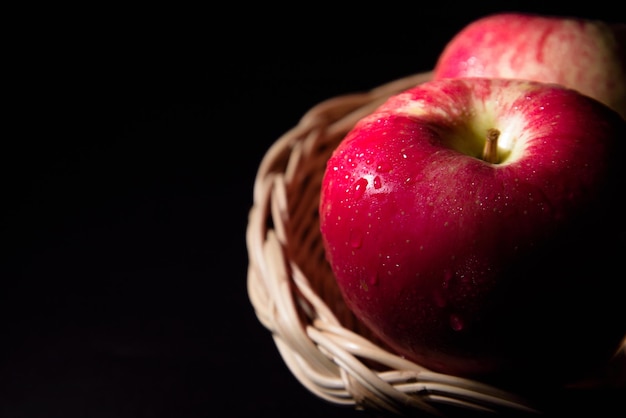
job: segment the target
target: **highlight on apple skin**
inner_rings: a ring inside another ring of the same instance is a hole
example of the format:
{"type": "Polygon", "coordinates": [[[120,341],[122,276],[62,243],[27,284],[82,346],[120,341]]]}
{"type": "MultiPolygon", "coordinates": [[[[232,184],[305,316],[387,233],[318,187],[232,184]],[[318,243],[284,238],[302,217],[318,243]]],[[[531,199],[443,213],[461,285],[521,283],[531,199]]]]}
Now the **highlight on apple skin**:
{"type": "Polygon", "coordinates": [[[623,196],[625,186],[623,163],[626,122],[614,111],[587,96],[558,85],[519,80],[470,78],[433,80],[394,96],[356,124],[334,151],[325,169],[320,196],[320,228],[327,258],[347,305],[365,325],[395,352],[434,371],[487,380],[510,381],[538,376],[547,384],[561,384],[602,367],[614,353],[626,331],[623,309],[623,251],[626,243],[623,196]]]}
{"type": "Polygon", "coordinates": [[[608,105],[626,118],[626,23],[617,23],[564,16],[554,16],[509,12],[487,15],[472,22],[458,32],[445,46],[436,63],[433,78],[485,77],[490,78],[517,78],[556,83],[575,89],[608,105]]]}

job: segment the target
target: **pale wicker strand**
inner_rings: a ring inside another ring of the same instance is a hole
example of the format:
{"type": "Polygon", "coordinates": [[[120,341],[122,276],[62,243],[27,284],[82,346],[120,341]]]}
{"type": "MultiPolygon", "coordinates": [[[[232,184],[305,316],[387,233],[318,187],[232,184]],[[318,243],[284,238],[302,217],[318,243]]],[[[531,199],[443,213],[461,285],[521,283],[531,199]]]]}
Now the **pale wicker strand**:
{"type": "MultiPolygon", "coordinates": [[[[302,157],[304,153],[303,146],[304,140],[294,143],[289,156],[285,170],[284,176],[286,184],[291,184],[294,180],[295,175],[300,171],[299,165],[302,161],[302,157]]],[[[320,130],[318,129],[312,129],[303,136],[304,138],[311,137],[318,138],[320,130]]]]}
{"type": "MultiPolygon", "coordinates": [[[[384,351],[368,341],[344,329],[335,329],[333,333],[322,331],[309,326],[308,335],[321,346],[319,335],[323,335],[327,342],[330,341],[338,347],[350,353],[356,357],[372,359],[398,369],[388,372],[381,372],[377,375],[387,383],[393,384],[394,388],[404,393],[412,392],[419,396],[424,390],[429,393],[436,392],[440,395],[451,400],[474,399],[476,408],[482,409],[487,405],[495,406],[527,412],[538,412],[524,404],[523,399],[518,399],[513,395],[490,386],[467,379],[435,373],[392,354],[384,351]]],[[[331,327],[323,326],[326,331],[331,330],[331,327]]],[[[475,405],[466,401],[466,406],[475,405]]]]}
{"type": "Polygon", "coordinates": [[[266,203],[267,189],[267,177],[271,175],[272,170],[281,169],[280,167],[274,167],[275,163],[282,161],[281,155],[288,156],[294,143],[300,139],[302,134],[310,129],[300,125],[296,125],[295,127],[288,131],[280,137],[269,147],[260,164],[255,179],[253,187],[253,206],[252,211],[256,208],[261,207],[266,203]]]}
{"type": "MultiPolygon", "coordinates": [[[[267,263],[263,255],[264,239],[266,231],[265,224],[267,216],[267,205],[257,205],[254,209],[249,212],[248,227],[246,234],[246,239],[247,249],[249,257],[247,291],[252,305],[258,318],[267,329],[273,332],[273,319],[271,313],[274,305],[270,298],[268,285],[265,282],[271,279],[268,273],[267,263]]],[[[271,188],[267,188],[259,187],[259,200],[263,200],[261,193],[269,196],[271,188]]],[[[271,182],[271,176],[267,176],[264,182],[267,183],[271,182]]],[[[261,179],[257,183],[262,184],[261,179]]]]}
{"type": "Polygon", "coordinates": [[[309,316],[316,327],[321,328],[324,326],[335,328],[347,331],[341,326],[340,322],[324,302],[313,290],[310,286],[308,281],[304,275],[296,265],[292,265],[294,282],[301,293],[306,300],[307,306],[311,305],[314,309],[314,315],[309,316]]]}
{"type": "Polygon", "coordinates": [[[349,392],[353,393],[365,390],[366,393],[373,395],[373,399],[369,399],[375,402],[377,407],[386,410],[391,410],[397,413],[400,413],[409,406],[423,410],[435,415],[439,415],[437,409],[423,401],[420,397],[413,397],[395,389],[385,381],[375,372],[367,367],[353,355],[324,334],[309,326],[308,333],[312,339],[320,345],[327,352],[332,356],[334,361],[341,366],[342,370],[349,374],[352,379],[349,384],[362,386],[349,388],[349,392]]]}
{"type": "Polygon", "coordinates": [[[286,365],[299,382],[312,393],[324,400],[341,405],[356,406],[356,402],[350,393],[345,390],[345,386],[341,380],[329,378],[319,373],[314,369],[310,365],[303,357],[299,355],[278,336],[274,335],[276,345],[286,365]],[[329,386],[328,381],[333,381],[329,386]],[[324,376],[324,378],[320,378],[319,376],[324,376]]]}
{"type": "MultiPolygon", "coordinates": [[[[268,232],[265,243],[258,245],[249,245],[249,253],[258,255],[256,259],[260,264],[250,262],[248,287],[251,301],[260,320],[270,331],[281,336],[293,344],[294,349],[310,349],[307,345],[308,340],[304,334],[293,304],[290,287],[284,270],[279,267],[285,263],[276,234],[273,230],[268,232]],[[261,280],[264,278],[271,278],[275,280],[261,280]]],[[[251,225],[256,225],[258,219],[252,213],[249,221],[251,225]]],[[[332,369],[334,367],[331,363],[322,361],[325,367],[332,369]]],[[[255,244],[253,233],[249,240],[250,244],[255,244]]],[[[323,357],[317,355],[318,359],[323,357]]]]}
{"type": "Polygon", "coordinates": [[[361,358],[371,359],[390,368],[390,371],[384,371],[379,374],[385,380],[389,382],[414,382],[418,381],[435,383],[445,385],[452,389],[459,388],[472,391],[480,396],[487,396],[494,399],[491,401],[517,409],[526,409],[526,400],[513,394],[483,383],[472,380],[435,372],[382,349],[361,336],[340,326],[316,319],[312,325],[318,330],[325,333],[336,342],[341,344],[343,348],[361,358]]]}
{"type": "Polygon", "coordinates": [[[343,340],[348,344],[345,348],[355,352],[360,351],[360,357],[365,357],[373,359],[389,368],[394,369],[409,371],[414,374],[425,372],[427,369],[401,357],[382,349],[368,340],[357,334],[345,328],[317,319],[313,323],[316,329],[326,333],[331,334],[343,340]],[[366,356],[366,352],[376,353],[372,356],[366,356]]]}
{"type": "Polygon", "coordinates": [[[273,224],[276,235],[281,245],[285,245],[287,240],[285,228],[284,226],[288,218],[286,189],[283,176],[275,176],[270,200],[271,214],[273,219],[281,221],[279,222],[274,222],[273,224]]]}
{"type": "Polygon", "coordinates": [[[261,280],[259,275],[252,266],[248,266],[248,275],[247,290],[251,303],[255,308],[255,313],[258,319],[264,327],[273,333],[273,323],[271,315],[268,314],[269,309],[261,308],[262,306],[269,307],[270,304],[268,295],[265,287],[259,284],[261,280]]]}
{"type": "Polygon", "coordinates": [[[270,272],[271,276],[278,278],[272,285],[269,293],[275,296],[276,308],[277,315],[275,317],[275,333],[281,337],[295,352],[309,354],[308,359],[313,362],[314,366],[332,372],[336,370],[336,366],[329,361],[325,356],[321,355],[309,338],[308,339],[300,321],[293,302],[292,290],[287,278],[285,270],[278,267],[286,265],[285,264],[279,244],[272,231],[268,233],[266,257],[275,261],[269,264],[272,268],[270,272]]]}

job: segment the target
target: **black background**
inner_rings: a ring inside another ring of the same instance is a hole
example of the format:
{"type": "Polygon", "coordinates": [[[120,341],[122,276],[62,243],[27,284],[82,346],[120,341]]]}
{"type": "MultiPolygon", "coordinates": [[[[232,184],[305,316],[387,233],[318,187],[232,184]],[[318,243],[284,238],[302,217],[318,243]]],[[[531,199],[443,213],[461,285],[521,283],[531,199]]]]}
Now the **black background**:
{"type": "Polygon", "coordinates": [[[363,417],[365,413],[327,403],[308,392],[287,370],[268,332],[257,319],[247,296],[245,231],[256,169],[266,149],[314,104],[340,94],[366,90],[400,77],[431,69],[444,44],[468,22],[490,12],[513,10],[620,21],[617,3],[592,3],[558,7],[528,2],[434,2],[432,6],[386,2],[369,5],[344,6],[302,2],[299,6],[233,5],[187,8],[76,7],[24,10],[6,17],[14,26],[8,37],[2,66],[11,73],[2,80],[6,91],[5,128],[1,144],[2,194],[0,289],[0,417],[5,418],[287,416],[363,417]]]}

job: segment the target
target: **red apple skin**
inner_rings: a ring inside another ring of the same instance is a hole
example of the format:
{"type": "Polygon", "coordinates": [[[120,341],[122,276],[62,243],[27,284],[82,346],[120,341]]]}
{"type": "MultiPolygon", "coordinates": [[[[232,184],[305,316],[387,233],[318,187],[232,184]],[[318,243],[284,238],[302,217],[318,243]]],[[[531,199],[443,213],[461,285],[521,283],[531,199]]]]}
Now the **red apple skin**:
{"type": "Polygon", "coordinates": [[[575,89],[600,101],[615,109],[626,119],[626,24],[560,16],[548,16],[520,13],[497,13],[473,21],[457,33],[444,48],[435,66],[433,78],[489,77],[519,78],[560,84],[575,89]]]}
{"type": "Polygon", "coordinates": [[[347,305],[380,339],[399,354],[434,371],[482,379],[521,378],[539,372],[540,382],[569,381],[603,363],[614,353],[626,331],[623,309],[623,269],[620,264],[625,246],[623,206],[624,174],[620,168],[626,129],[619,115],[595,100],[559,86],[514,80],[476,79],[433,80],[389,99],[375,112],[359,121],[333,152],[324,172],[319,207],[321,233],[328,259],[347,305]],[[468,144],[484,133],[474,127],[482,124],[500,129],[503,144],[514,143],[511,153],[498,164],[465,154],[477,146],[468,144]]]}

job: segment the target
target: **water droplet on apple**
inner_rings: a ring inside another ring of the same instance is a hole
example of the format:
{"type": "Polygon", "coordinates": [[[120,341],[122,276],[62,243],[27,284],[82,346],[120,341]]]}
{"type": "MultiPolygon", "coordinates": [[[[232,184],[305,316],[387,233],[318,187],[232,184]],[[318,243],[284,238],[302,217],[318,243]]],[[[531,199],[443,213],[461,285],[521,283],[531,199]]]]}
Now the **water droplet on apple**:
{"type": "Polygon", "coordinates": [[[451,314],[449,318],[451,328],[455,331],[461,331],[464,327],[464,323],[462,319],[459,315],[453,314],[451,314]]]}
{"type": "Polygon", "coordinates": [[[356,181],[353,187],[353,195],[355,199],[362,197],[365,192],[368,183],[367,179],[363,178],[360,178],[360,179],[356,181]]]}
{"type": "Polygon", "coordinates": [[[382,187],[382,183],[380,177],[381,176],[375,176],[373,180],[373,184],[375,189],[380,189],[382,187]]]}
{"type": "Polygon", "coordinates": [[[378,172],[385,173],[390,171],[392,167],[390,163],[386,162],[381,162],[377,164],[376,171],[378,172]]]}
{"type": "Polygon", "coordinates": [[[351,247],[356,249],[361,247],[363,242],[363,234],[361,230],[359,229],[353,229],[350,234],[349,243],[351,247]]]}

